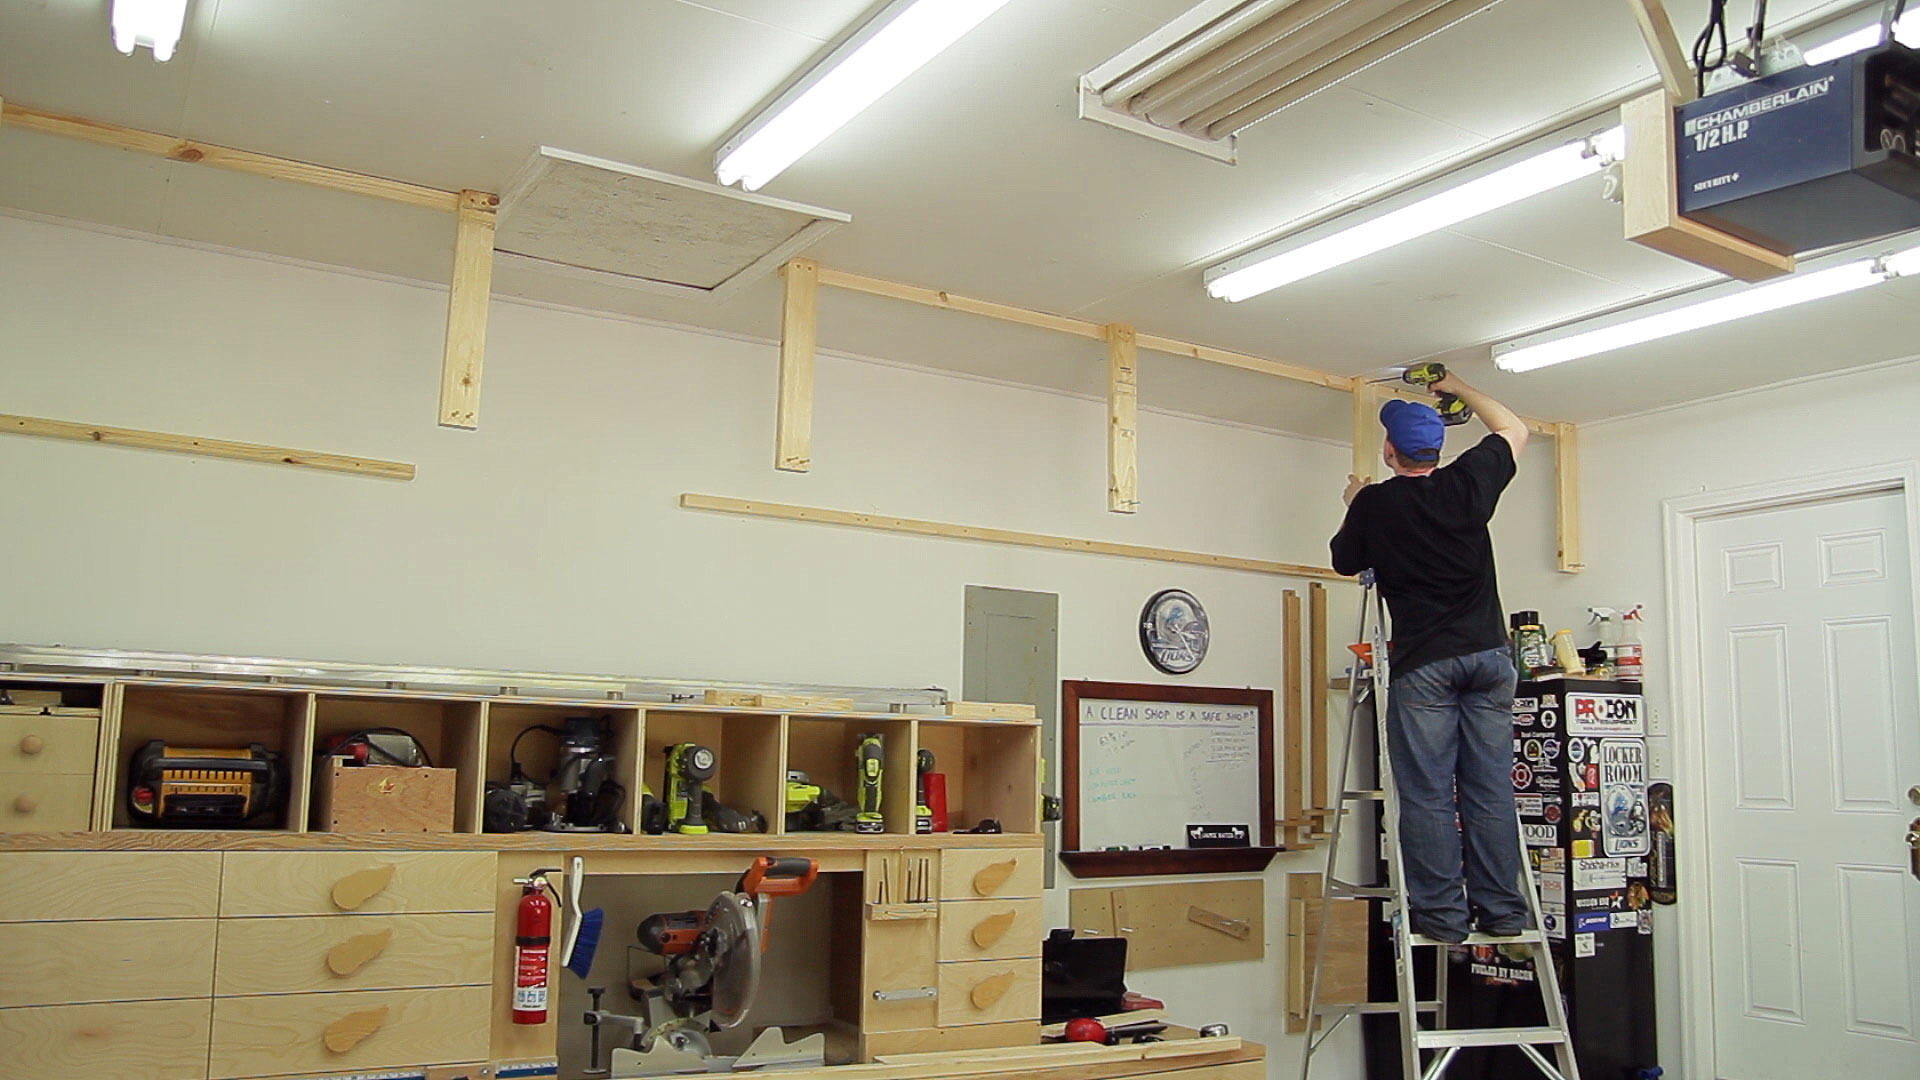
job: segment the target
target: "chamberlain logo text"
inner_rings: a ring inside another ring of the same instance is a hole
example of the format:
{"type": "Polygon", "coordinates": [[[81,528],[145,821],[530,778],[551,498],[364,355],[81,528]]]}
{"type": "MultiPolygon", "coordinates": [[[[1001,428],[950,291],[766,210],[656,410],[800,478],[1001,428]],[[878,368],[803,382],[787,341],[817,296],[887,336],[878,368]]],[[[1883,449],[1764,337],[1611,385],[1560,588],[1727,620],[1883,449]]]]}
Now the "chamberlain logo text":
{"type": "Polygon", "coordinates": [[[1822,97],[1831,91],[1835,77],[1830,75],[1798,86],[1687,120],[1682,131],[1694,140],[1696,153],[1744,139],[1750,134],[1750,124],[1753,117],[1822,97]]]}

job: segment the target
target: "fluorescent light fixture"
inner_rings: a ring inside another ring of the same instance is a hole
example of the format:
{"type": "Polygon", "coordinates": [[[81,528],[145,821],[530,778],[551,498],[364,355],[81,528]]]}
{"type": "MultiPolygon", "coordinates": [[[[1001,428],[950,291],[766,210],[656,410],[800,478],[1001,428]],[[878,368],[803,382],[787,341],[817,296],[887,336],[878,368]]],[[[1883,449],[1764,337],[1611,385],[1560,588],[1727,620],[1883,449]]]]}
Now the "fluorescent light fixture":
{"type": "Polygon", "coordinates": [[[716,155],[715,173],[722,184],[740,183],[744,189],[755,191],[1000,8],[1008,0],[895,0],[812,70],[806,77],[730,139],[716,155]]]}
{"type": "MultiPolygon", "coordinates": [[[[1832,41],[1803,50],[1803,57],[1808,66],[1822,64],[1859,51],[1878,46],[1882,41],[1881,25],[1877,22],[1832,41]]],[[[1895,24],[1895,38],[1903,44],[1914,45],[1920,42],[1920,9],[1903,15],[1895,24]]]]}
{"type": "Polygon", "coordinates": [[[1920,248],[1911,248],[1883,258],[1858,258],[1810,273],[1802,272],[1775,282],[1723,292],[1716,289],[1710,299],[1685,295],[1493,346],[1495,366],[1510,372],[1525,372],[1870,287],[1891,279],[1920,272],[1920,248]]]}
{"type": "Polygon", "coordinates": [[[1283,240],[1211,269],[1206,276],[1208,293],[1215,298],[1238,302],[1601,172],[1611,160],[1619,159],[1624,142],[1624,130],[1617,127],[1588,138],[1561,145],[1330,235],[1302,244],[1283,240]]]}
{"type": "Polygon", "coordinates": [[[149,46],[156,61],[164,62],[170,59],[182,34],[188,0],[113,0],[111,18],[113,40],[117,50],[131,56],[139,44],[149,46]]]}

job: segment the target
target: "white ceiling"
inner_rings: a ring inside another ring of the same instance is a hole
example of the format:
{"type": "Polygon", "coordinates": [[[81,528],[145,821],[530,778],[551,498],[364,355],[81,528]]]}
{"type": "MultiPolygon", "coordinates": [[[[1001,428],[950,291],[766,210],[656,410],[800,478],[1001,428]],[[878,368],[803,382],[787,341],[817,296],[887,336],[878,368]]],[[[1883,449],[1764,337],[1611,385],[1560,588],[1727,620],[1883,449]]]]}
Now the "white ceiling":
{"type": "MultiPolygon", "coordinates": [[[[854,220],[811,252],[831,266],[1357,374],[1431,355],[1449,358],[1530,415],[1588,421],[1913,352],[1894,314],[1920,298],[1910,281],[1687,338],[1518,377],[1494,373],[1485,344],[1707,279],[1705,272],[1621,240],[1618,208],[1599,199],[1598,181],[1573,186],[1235,306],[1205,297],[1200,270],[1338,205],[1471,155],[1485,142],[1584,116],[1653,73],[1625,0],[1508,0],[1243,134],[1237,167],[1076,118],[1076,78],[1184,10],[1193,0],[1016,0],[767,186],[765,193],[851,212],[854,220]]],[[[107,0],[0,0],[0,96],[20,103],[444,188],[497,190],[541,143],[705,180],[722,138],[867,10],[872,0],[410,0],[191,0],[188,31],[171,63],[118,55],[108,42],[107,0]]],[[[446,279],[452,224],[443,215],[0,128],[0,205],[415,278],[446,279]]],[[[1104,392],[1097,344],[830,290],[822,304],[824,347],[1093,394],[1104,392]]],[[[1142,368],[1143,404],[1336,438],[1347,429],[1347,405],[1332,394],[1212,365],[1148,354],[1142,368]]],[[[673,299],[501,265],[496,292],[772,338],[778,333],[778,285],[769,280],[720,305],[673,299]]],[[[1773,20],[1860,7],[1860,0],[1773,0],[1773,20]]],[[[1670,2],[1683,38],[1701,23],[1707,0],[1670,2]]]]}

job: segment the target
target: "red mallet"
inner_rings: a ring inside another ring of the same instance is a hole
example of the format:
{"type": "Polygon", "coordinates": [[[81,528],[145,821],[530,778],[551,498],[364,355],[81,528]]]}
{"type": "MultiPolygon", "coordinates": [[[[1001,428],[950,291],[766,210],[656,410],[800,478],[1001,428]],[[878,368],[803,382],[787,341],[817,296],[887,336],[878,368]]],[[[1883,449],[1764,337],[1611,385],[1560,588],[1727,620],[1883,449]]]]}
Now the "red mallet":
{"type": "Polygon", "coordinates": [[[1106,1027],[1097,1020],[1089,1018],[1077,1018],[1067,1022],[1065,1029],[1065,1037],[1068,1042],[1087,1042],[1105,1044],[1109,1036],[1106,1027]]]}

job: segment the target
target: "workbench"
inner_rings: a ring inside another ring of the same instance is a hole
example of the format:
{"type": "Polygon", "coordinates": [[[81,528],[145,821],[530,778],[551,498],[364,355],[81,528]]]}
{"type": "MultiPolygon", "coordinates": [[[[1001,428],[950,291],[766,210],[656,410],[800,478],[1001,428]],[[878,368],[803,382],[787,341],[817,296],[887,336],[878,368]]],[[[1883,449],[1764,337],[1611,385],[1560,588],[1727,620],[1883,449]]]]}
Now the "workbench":
{"type": "MultiPolygon", "coordinates": [[[[851,1080],[1007,1073],[1009,1058],[968,1054],[1039,1045],[1044,848],[1040,834],[1040,728],[1032,718],[616,701],[586,696],[469,693],[130,673],[112,677],[0,669],[0,688],[58,692],[58,704],[0,706],[0,922],[9,947],[0,963],[0,1036],[11,1075],[41,1080],[215,1080],[349,1075],[382,1071],[442,1078],[553,1073],[562,1008],[555,992],[545,1025],[512,1023],[512,932],[521,890],[514,879],[584,856],[590,875],[739,874],[756,855],[803,855],[817,860],[831,913],[833,1027],[860,1062],[822,1073],[851,1080]],[[721,799],[767,813],[767,834],[637,835],[481,832],[481,792],[502,770],[504,748],[526,727],[586,713],[611,724],[631,816],[643,784],[656,791],[665,746],[694,739],[719,750],[721,799]],[[310,783],[314,747],[345,731],[384,724],[414,732],[439,765],[459,770],[454,832],[350,833],[313,832],[310,783]],[[152,738],[195,747],[263,743],[288,759],[287,808],[265,828],[218,831],[144,828],[129,819],[125,786],[131,754],[152,738]],[[875,730],[888,738],[884,833],[787,833],[782,812],[786,770],[803,765],[846,786],[858,735],[875,730]],[[944,762],[954,828],[993,817],[1004,833],[915,835],[911,764],[923,746],[944,762]]],[[[1258,1050],[1222,1044],[1196,1073],[1185,1051],[1079,1047],[1047,1049],[1046,1068],[1085,1078],[1173,1072],[1188,1080],[1239,1080],[1256,1075],[1258,1050]]]]}

